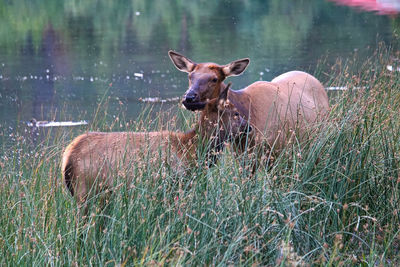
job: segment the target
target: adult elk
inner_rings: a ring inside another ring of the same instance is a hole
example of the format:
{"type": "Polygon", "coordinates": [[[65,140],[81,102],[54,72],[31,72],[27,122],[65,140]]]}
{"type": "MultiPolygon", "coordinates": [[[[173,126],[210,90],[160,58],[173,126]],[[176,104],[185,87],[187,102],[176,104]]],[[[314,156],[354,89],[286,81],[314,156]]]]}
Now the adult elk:
{"type": "MultiPolygon", "coordinates": [[[[255,137],[250,147],[256,147],[262,142],[267,144],[267,148],[277,153],[284,147],[292,131],[300,135],[304,134],[308,126],[313,124],[319,117],[327,112],[329,108],[327,93],[321,83],[312,75],[299,71],[291,71],[274,78],[271,82],[263,81],[255,82],[243,89],[235,91],[228,89],[228,99],[238,110],[243,117],[248,120],[255,130],[255,137]]],[[[169,51],[169,56],[178,70],[188,73],[189,81],[189,87],[183,98],[183,105],[190,110],[202,110],[207,100],[217,97],[221,91],[225,90],[226,86],[223,82],[227,77],[239,75],[244,71],[250,62],[248,58],[237,60],[225,65],[220,65],[213,63],[196,63],[188,58],[174,51],[169,51]]],[[[237,141],[239,150],[243,150],[242,141],[237,141]]]]}
{"type": "Polygon", "coordinates": [[[133,178],[133,166],[144,159],[148,155],[153,159],[162,160],[173,169],[177,171],[188,169],[193,166],[197,155],[196,150],[199,140],[198,135],[201,135],[202,139],[216,139],[211,143],[216,147],[220,147],[222,143],[231,137],[235,137],[243,131],[251,130],[246,121],[242,118],[234,107],[227,100],[229,85],[217,97],[205,103],[204,109],[196,126],[191,130],[185,133],[168,131],[152,132],[88,132],[77,137],[67,146],[62,159],[62,172],[64,181],[71,194],[76,198],[79,205],[84,204],[90,192],[97,193],[106,189],[112,190],[116,177],[121,175],[129,181],[133,178]]]}

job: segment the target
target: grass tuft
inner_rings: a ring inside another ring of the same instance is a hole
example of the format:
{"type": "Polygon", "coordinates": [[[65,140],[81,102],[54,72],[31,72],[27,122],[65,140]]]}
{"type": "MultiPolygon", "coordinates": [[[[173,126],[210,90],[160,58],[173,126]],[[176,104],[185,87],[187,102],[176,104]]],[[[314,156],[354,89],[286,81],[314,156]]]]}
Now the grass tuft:
{"type": "MultiPolygon", "coordinates": [[[[274,161],[273,166],[260,166],[253,178],[229,150],[223,152],[215,168],[206,168],[200,163],[192,170],[191,175],[181,176],[149,157],[129,168],[136,175],[133,184],[126,184],[123,172],[117,180],[113,194],[102,210],[96,202],[101,200],[100,196],[93,197],[87,219],[83,224],[78,218],[78,207],[61,181],[60,162],[62,151],[76,133],[68,131],[56,130],[50,133],[39,143],[32,144],[17,131],[12,137],[11,148],[2,154],[0,160],[0,203],[0,265],[165,265],[297,265],[366,264],[400,265],[400,178],[399,174],[400,138],[400,72],[389,71],[387,66],[399,66],[399,54],[382,45],[371,58],[364,60],[353,58],[346,61],[338,61],[329,71],[327,86],[346,86],[348,90],[330,95],[332,107],[328,118],[311,132],[306,141],[292,142],[274,161]]],[[[189,129],[195,120],[191,113],[179,110],[170,121],[166,115],[154,116],[150,107],[135,121],[127,120],[124,116],[110,117],[103,104],[97,111],[90,130],[128,130],[189,129]]]]}

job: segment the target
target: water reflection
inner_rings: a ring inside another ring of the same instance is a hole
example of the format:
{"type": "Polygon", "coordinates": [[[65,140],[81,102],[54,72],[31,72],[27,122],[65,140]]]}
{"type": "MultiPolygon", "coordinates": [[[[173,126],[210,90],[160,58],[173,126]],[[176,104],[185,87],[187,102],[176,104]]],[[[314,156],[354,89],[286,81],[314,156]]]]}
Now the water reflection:
{"type": "MultiPolygon", "coordinates": [[[[239,0],[221,1],[180,1],[176,0],[162,1],[143,0],[131,1],[100,1],[96,0],[78,1],[45,0],[41,1],[16,0],[1,2],[0,31],[0,124],[14,126],[19,122],[28,121],[33,117],[39,120],[89,121],[93,118],[93,114],[104,95],[110,96],[109,113],[114,115],[123,110],[128,117],[135,118],[144,106],[138,99],[175,99],[183,94],[187,86],[187,76],[175,70],[167,55],[167,50],[174,49],[197,61],[212,61],[223,64],[239,58],[250,57],[251,65],[243,76],[232,78],[236,88],[241,88],[256,80],[268,80],[285,71],[297,69],[313,72],[320,59],[325,58],[324,64],[328,67],[339,57],[345,57],[357,50],[360,55],[367,55],[374,50],[378,41],[392,42],[399,24],[398,19],[357,12],[338,6],[331,2],[318,0],[296,1],[292,0],[248,1],[239,0]]],[[[163,107],[177,106],[176,102],[163,107]]]]}
{"type": "Polygon", "coordinates": [[[363,1],[355,0],[330,0],[337,3],[339,3],[337,4],[353,7],[355,7],[361,10],[377,12],[378,14],[385,15],[394,15],[400,12],[400,1],[398,0],[361,0],[363,1]]]}

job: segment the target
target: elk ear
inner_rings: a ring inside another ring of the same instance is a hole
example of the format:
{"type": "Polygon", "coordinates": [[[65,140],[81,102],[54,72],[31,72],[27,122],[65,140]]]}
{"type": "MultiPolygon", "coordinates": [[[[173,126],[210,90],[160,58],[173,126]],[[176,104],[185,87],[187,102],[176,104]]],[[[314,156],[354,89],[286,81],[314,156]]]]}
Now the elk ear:
{"type": "Polygon", "coordinates": [[[182,55],[174,51],[170,50],[168,53],[170,58],[178,70],[189,73],[190,72],[193,70],[196,65],[194,62],[182,55]]]}
{"type": "Polygon", "coordinates": [[[218,110],[219,103],[219,99],[215,98],[210,100],[209,100],[206,105],[206,111],[207,109],[209,113],[211,111],[213,112],[217,112],[218,110]]]}
{"type": "Polygon", "coordinates": [[[223,90],[220,94],[218,100],[219,98],[219,102],[225,102],[227,100],[228,94],[229,89],[232,83],[229,83],[223,90]]]}
{"type": "Polygon", "coordinates": [[[226,77],[231,76],[236,76],[241,74],[247,67],[250,62],[250,59],[246,58],[244,59],[240,59],[232,62],[228,64],[223,66],[223,69],[222,69],[226,77]]]}

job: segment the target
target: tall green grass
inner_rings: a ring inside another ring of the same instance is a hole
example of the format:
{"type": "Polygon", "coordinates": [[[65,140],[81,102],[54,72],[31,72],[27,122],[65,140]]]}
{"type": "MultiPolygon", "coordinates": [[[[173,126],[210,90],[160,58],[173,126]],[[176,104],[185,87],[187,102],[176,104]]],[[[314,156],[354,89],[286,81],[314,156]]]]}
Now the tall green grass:
{"type": "MultiPolygon", "coordinates": [[[[399,55],[383,45],[370,59],[356,59],[339,62],[327,71],[329,81],[327,86],[347,86],[349,90],[331,95],[331,113],[305,141],[295,140],[274,161],[273,165],[259,167],[255,175],[250,177],[240,161],[236,160],[230,150],[223,152],[215,168],[207,168],[200,162],[188,175],[180,176],[159,162],[154,162],[149,158],[131,168],[135,174],[134,183],[126,184],[123,176],[118,178],[115,190],[103,209],[94,202],[85,221],[79,220],[77,205],[63,184],[60,171],[61,152],[76,133],[63,131],[55,131],[33,148],[16,132],[11,150],[2,154],[0,162],[0,265],[95,265],[106,266],[117,265],[289,265],[293,264],[340,265],[394,265],[400,263],[400,178],[399,174],[400,132],[400,72],[389,72],[385,66],[400,66],[399,55]]],[[[134,123],[120,115],[110,123],[107,119],[108,114],[100,109],[91,130],[156,130],[162,128],[175,129],[178,121],[181,129],[188,129],[195,121],[191,113],[179,110],[172,123],[164,116],[152,117],[150,110],[134,123]]]]}

